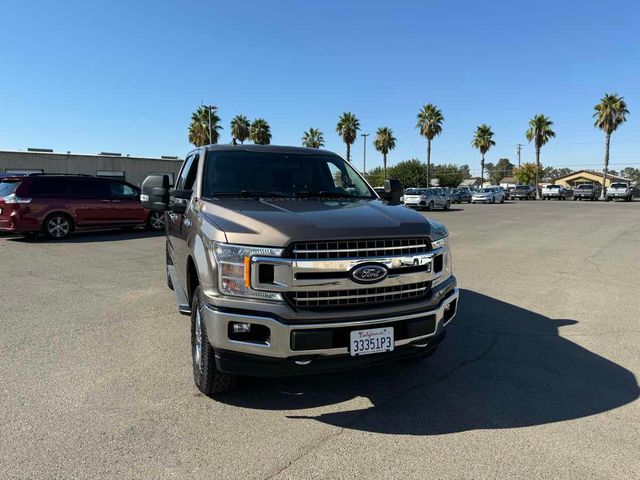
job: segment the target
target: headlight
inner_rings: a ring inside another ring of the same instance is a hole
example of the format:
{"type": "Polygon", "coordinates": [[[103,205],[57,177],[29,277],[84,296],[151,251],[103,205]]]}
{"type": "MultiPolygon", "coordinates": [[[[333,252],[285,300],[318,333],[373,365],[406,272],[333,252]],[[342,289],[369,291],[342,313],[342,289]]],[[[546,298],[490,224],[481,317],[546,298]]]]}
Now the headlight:
{"type": "Polygon", "coordinates": [[[280,293],[259,291],[251,289],[251,256],[271,256],[278,257],[282,255],[283,249],[267,247],[255,247],[213,242],[213,252],[218,271],[218,288],[221,294],[242,297],[269,300],[282,301],[282,297],[280,293]]]}
{"type": "Polygon", "coordinates": [[[431,242],[431,249],[435,249],[448,246],[448,237],[444,237],[442,238],[431,242]]]}

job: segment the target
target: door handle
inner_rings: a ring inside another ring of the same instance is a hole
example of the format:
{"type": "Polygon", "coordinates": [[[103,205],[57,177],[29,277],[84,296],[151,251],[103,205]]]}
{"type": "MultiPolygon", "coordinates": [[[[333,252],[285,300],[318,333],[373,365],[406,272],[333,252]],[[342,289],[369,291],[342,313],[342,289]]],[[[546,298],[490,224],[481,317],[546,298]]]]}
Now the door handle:
{"type": "Polygon", "coordinates": [[[104,203],[111,203],[111,200],[106,199],[102,199],[101,202],[104,203]]]}

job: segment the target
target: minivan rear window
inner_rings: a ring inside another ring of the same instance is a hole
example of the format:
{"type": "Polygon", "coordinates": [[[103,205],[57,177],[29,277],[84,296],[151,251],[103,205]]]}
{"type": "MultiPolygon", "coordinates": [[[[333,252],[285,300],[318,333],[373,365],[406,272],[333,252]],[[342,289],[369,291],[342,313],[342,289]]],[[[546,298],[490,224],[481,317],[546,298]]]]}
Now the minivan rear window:
{"type": "Polygon", "coordinates": [[[12,181],[0,181],[0,197],[4,197],[10,195],[15,192],[15,191],[20,184],[20,180],[14,180],[12,181]]]}

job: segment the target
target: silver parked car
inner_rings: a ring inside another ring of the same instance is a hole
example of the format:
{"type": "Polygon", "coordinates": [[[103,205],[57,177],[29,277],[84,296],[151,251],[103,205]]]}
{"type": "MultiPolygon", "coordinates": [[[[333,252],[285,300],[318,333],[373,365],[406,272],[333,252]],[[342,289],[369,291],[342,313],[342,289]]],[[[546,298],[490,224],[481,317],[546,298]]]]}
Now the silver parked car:
{"type": "Polygon", "coordinates": [[[450,209],[451,202],[450,198],[442,188],[438,187],[434,187],[430,188],[410,188],[405,191],[403,199],[405,206],[420,210],[425,209],[430,211],[436,208],[442,208],[446,210],[450,209]]]}
{"type": "Polygon", "coordinates": [[[502,188],[498,187],[487,187],[473,193],[472,198],[472,203],[504,203],[505,198],[505,194],[502,188]]]}

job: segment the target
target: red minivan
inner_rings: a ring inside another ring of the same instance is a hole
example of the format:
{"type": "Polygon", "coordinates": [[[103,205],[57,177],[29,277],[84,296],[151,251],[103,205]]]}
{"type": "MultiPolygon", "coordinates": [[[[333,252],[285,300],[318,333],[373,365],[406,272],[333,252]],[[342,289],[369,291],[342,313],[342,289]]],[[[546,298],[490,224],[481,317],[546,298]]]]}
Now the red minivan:
{"type": "Polygon", "coordinates": [[[41,232],[53,239],[63,239],[76,229],[91,229],[109,227],[126,227],[145,226],[154,230],[164,230],[164,217],[162,212],[152,212],[142,207],[139,196],[140,190],[136,187],[121,180],[88,176],[62,175],[36,175],[21,177],[9,177],[0,179],[0,231],[16,232],[28,236],[34,236],[41,232]]]}

